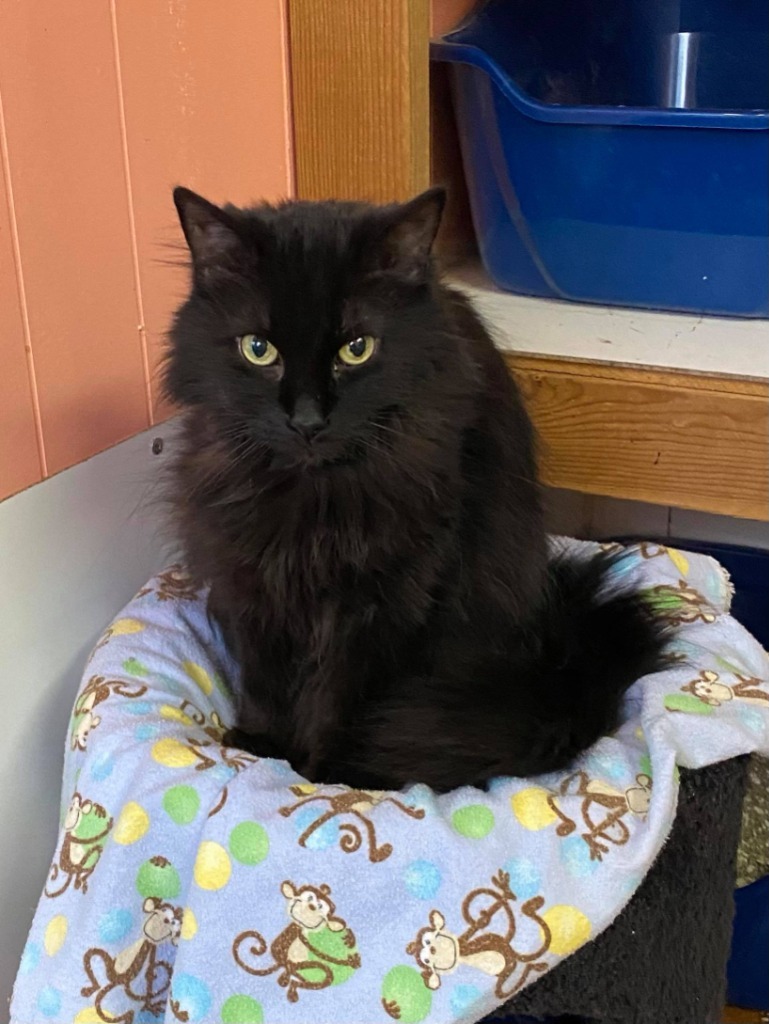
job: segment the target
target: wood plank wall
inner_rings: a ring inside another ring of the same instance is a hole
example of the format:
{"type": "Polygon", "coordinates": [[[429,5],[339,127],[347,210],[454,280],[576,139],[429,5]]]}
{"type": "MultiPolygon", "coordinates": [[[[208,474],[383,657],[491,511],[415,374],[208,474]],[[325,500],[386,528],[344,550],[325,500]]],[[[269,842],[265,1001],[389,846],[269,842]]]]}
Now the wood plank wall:
{"type": "Polygon", "coordinates": [[[169,315],[184,289],[185,271],[165,263],[183,254],[169,190],[181,182],[219,201],[245,202],[293,195],[285,0],[217,0],[216,4],[178,0],[1,0],[0,15],[0,499],[84,459],[151,425],[165,415],[157,391],[156,370],[169,315]]]}

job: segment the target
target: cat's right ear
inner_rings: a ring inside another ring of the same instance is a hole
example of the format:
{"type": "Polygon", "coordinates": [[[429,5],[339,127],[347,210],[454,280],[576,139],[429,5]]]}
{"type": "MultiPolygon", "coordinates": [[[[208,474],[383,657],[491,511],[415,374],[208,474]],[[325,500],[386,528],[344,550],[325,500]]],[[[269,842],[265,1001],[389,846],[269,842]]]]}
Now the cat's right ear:
{"type": "Polygon", "coordinates": [[[375,259],[379,269],[397,272],[403,279],[415,282],[424,280],[429,268],[431,251],[440,223],[446,199],[445,189],[439,186],[427,190],[406,203],[391,208],[384,225],[384,230],[377,242],[375,259]]]}
{"type": "Polygon", "coordinates": [[[172,194],[187,244],[191,252],[196,279],[205,284],[215,283],[218,278],[230,276],[237,265],[238,258],[242,253],[242,244],[231,218],[220,208],[187,188],[177,186],[172,194]]]}

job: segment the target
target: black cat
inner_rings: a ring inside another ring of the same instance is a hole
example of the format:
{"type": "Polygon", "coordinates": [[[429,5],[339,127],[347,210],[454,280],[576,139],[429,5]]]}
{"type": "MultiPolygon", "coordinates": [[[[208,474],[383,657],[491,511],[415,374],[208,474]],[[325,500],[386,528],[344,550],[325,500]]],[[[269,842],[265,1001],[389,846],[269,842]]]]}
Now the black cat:
{"type": "Polygon", "coordinates": [[[193,290],[175,317],[165,375],[166,394],[185,409],[182,450],[175,464],[172,497],[189,570],[210,588],[210,606],[241,666],[237,729],[228,739],[260,755],[285,757],[307,778],[385,789],[418,780],[440,790],[504,775],[526,775],[559,768],[616,725],[622,694],[633,680],[658,667],[664,638],[637,596],[610,591],[610,559],[548,559],[531,427],[515,385],[481,321],[465,298],[439,282],[430,254],[445,198],[442,189],[432,189],[408,203],[382,207],[336,202],[221,209],[181,187],[173,194],[192,255],[193,290]]]}

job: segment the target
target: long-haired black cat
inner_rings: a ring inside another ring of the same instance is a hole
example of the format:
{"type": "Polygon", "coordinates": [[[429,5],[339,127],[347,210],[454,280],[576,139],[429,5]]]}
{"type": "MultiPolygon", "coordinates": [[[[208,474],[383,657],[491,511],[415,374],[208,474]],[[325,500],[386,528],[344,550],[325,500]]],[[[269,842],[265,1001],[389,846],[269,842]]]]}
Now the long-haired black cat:
{"type": "Polygon", "coordinates": [[[182,450],[175,464],[172,498],[188,567],[195,578],[210,585],[209,606],[240,664],[237,727],[228,740],[261,755],[285,757],[308,779],[392,789],[414,780],[442,790],[503,775],[527,775],[560,768],[616,725],[622,695],[632,681],[659,666],[664,637],[636,596],[611,590],[609,558],[548,560],[531,427],[515,385],[482,323],[466,299],[440,282],[430,254],[445,199],[442,189],[431,190],[404,205],[383,206],[334,202],[221,209],[182,187],[173,193],[192,258],[192,289],[175,318],[165,375],[166,392],[185,411],[182,450]]]}

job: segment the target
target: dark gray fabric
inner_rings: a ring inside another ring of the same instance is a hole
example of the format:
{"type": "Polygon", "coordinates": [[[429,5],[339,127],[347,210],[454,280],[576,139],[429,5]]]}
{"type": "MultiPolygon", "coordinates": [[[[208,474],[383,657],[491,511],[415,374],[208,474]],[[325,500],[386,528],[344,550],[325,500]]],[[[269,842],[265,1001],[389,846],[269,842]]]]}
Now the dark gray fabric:
{"type": "Polygon", "coordinates": [[[745,797],[743,805],[741,836],[737,854],[737,887],[745,886],[769,874],[769,759],[756,754],[750,758],[747,772],[745,797]]]}
{"type": "Polygon", "coordinates": [[[625,910],[607,930],[517,997],[493,1020],[509,1020],[519,1014],[536,1018],[584,1020],[593,1024],[713,1024],[721,1019],[725,996],[725,970],[731,937],[736,852],[739,836],[746,759],[740,758],[695,771],[682,771],[678,811],[671,835],[650,872],[625,910]]]}

